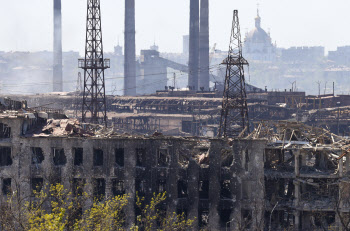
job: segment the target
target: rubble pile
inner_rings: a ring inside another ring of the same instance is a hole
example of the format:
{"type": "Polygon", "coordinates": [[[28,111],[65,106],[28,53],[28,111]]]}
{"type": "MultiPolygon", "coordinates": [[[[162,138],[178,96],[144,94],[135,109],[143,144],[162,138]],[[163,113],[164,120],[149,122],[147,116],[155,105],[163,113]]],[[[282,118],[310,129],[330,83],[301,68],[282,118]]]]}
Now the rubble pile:
{"type": "Polygon", "coordinates": [[[90,130],[83,129],[83,128],[77,119],[66,119],[58,120],[50,119],[48,120],[47,121],[47,125],[43,127],[42,132],[42,133],[34,135],[35,136],[39,137],[46,136],[64,136],[83,137],[88,137],[96,135],[90,130]]]}

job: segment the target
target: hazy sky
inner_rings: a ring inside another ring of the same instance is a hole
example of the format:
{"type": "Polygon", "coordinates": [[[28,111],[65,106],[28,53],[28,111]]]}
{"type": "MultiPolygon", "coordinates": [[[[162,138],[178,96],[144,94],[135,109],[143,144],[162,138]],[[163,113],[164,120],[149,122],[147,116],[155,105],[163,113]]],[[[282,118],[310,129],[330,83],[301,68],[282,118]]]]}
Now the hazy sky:
{"type": "MultiPolygon", "coordinates": [[[[326,50],[334,50],[337,46],[350,45],[350,31],[349,27],[350,17],[349,11],[350,7],[350,0],[224,0],[210,0],[210,44],[217,43],[217,49],[226,50],[228,45],[233,9],[239,9],[241,29],[243,34],[254,27],[254,19],[258,2],[260,6],[260,14],[262,18],[262,26],[266,31],[270,30],[273,41],[277,41],[277,45],[281,47],[312,45],[326,46],[326,50]]],[[[28,51],[52,50],[53,12],[53,0],[0,0],[0,17],[1,21],[0,44],[0,50],[7,51],[15,50],[28,51]]],[[[176,52],[182,51],[182,35],[188,34],[189,0],[136,0],[136,41],[138,53],[140,49],[146,49],[156,41],[161,51],[176,52]]],[[[73,50],[82,52],[84,48],[86,11],[86,0],[62,0],[63,28],[63,51],[73,50]]],[[[106,51],[112,51],[119,39],[123,45],[124,4],[124,0],[101,0],[104,47],[106,51]]]]}

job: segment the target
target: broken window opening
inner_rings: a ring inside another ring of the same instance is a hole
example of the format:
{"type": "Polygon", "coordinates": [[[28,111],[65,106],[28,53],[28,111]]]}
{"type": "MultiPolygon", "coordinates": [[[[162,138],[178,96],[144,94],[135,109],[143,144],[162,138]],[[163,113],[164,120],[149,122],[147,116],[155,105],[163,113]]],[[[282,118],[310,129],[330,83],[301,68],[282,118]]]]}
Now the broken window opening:
{"type": "Polygon", "coordinates": [[[192,131],[192,121],[182,121],[182,132],[189,133],[193,132],[192,131]]]}
{"type": "Polygon", "coordinates": [[[123,196],[125,194],[124,181],[114,179],[112,182],[112,191],[114,196],[123,196]]]}
{"type": "Polygon", "coordinates": [[[199,213],[198,215],[199,219],[198,220],[198,224],[200,228],[204,228],[204,227],[208,226],[209,222],[209,211],[205,209],[199,209],[199,213]]]}
{"type": "Polygon", "coordinates": [[[0,138],[11,138],[11,127],[8,127],[8,125],[1,123],[0,124],[0,138]]]}
{"type": "Polygon", "coordinates": [[[324,201],[327,197],[330,201],[335,202],[338,200],[339,196],[339,183],[338,185],[335,179],[325,179],[319,178],[321,179],[311,179],[303,180],[300,185],[301,199],[301,200],[306,201],[324,201]]]}
{"type": "Polygon", "coordinates": [[[43,186],[43,178],[33,178],[31,179],[32,191],[33,195],[36,191],[37,193],[41,191],[43,186]]]}
{"type": "Polygon", "coordinates": [[[162,193],[166,192],[166,180],[157,180],[157,193],[162,193]]]}
{"type": "Polygon", "coordinates": [[[138,179],[136,179],[135,182],[135,189],[138,194],[139,197],[144,197],[146,192],[145,188],[146,186],[146,181],[138,179]]]}
{"type": "Polygon", "coordinates": [[[199,198],[202,199],[209,199],[209,181],[207,180],[201,180],[203,181],[199,181],[199,198]]]}
{"type": "Polygon", "coordinates": [[[42,149],[38,147],[33,147],[31,148],[32,154],[32,164],[40,164],[44,161],[44,157],[42,149]]]}
{"type": "Polygon", "coordinates": [[[244,229],[250,229],[252,225],[252,211],[250,210],[244,209],[243,208],[241,212],[242,216],[242,225],[244,229]]]}
{"type": "Polygon", "coordinates": [[[94,149],[93,152],[93,165],[96,166],[103,166],[103,150],[101,149],[94,149]]]}
{"type": "Polygon", "coordinates": [[[267,148],[265,152],[265,156],[264,165],[265,169],[282,171],[285,172],[294,172],[294,164],[295,158],[292,150],[269,149],[268,150],[267,148]]]}
{"type": "Polygon", "coordinates": [[[82,196],[84,191],[85,181],[85,179],[79,178],[74,178],[73,181],[73,195],[76,196],[82,196]]]}
{"type": "Polygon", "coordinates": [[[158,211],[157,222],[157,227],[161,227],[163,223],[164,222],[165,222],[167,210],[165,209],[167,208],[161,207],[156,211],[158,211]]]}
{"type": "Polygon", "coordinates": [[[158,157],[157,155],[158,161],[158,166],[161,167],[167,167],[169,163],[169,157],[168,150],[166,149],[159,149],[158,152],[158,157]]]}
{"type": "Polygon", "coordinates": [[[146,154],[146,150],[143,148],[137,148],[136,151],[136,166],[143,167],[145,167],[146,154]]]}
{"type": "Polygon", "coordinates": [[[73,149],[74,157],[74,164],[75,166],[79,166],[83,165],[83,148],[75,148],[73,149]]]}
{"type": "Polygon", "coordinates": [[[188,213],[187,209],[182,208],[178,208],[180,209],[177,209],[176,214],[179,215],[184,216],[185,219],[189,218],[188,217],[188,213]]]}
{"type": "Polygon", "coordinates": [[[231,227],[231,223],[230,220],[231,222],[230,216],[231,218],[232,209],[221,209],[223,210],[219,210],[220,222],[220,227],[225,228],[229,228],[231,227]]]}
{"type": "Polygon", "coordinates": [[[222,199],[232,199],[232,195],[230,187],[230,180],[225,180],[221,182],[221,186],[220,197],[222,199]]]}
{"type": "Polygon", "coordinates": [[[53,161],[55,166],[61,166],[66,164],[67,162],[66,155],[65,157],[64,149],[62,148],[53,148],[53,161]]]}
{"type": "Polygon", "coordinates": [[[188,196],[188,186],[187,181],[183,180],[179,180],[178,183],[178,198],[187,198],[188,196]]]}
{"type": "Polygon", "coordinates": [[[2,185],[2,189],[3,195],[8,195],[12,193],[11,186],[11,178],[6,178],[4,179],[3,180],[2,185]]]}
{"type": "Polygon", "coordinates": [[[117,148],[115,151],[115,161],[118,166],[123,167],[124,165],[124,148],[117,148]]]}
{"type": "Polygon", "coordinates": [[[11,148],[12,147],[0,147],[0,166],[8,166],[12,165],[11,148]]]}
{"type": "Polygon", "coordinates": [[[232,165],[233,161],[233,155],[232,151],[227,149],[223,149],[221,152],[221,166],[224,167],[230,167],[232,165]]]}
{"type": "Polygon", "coordinates": [[[95,179],[94,186],[94,198],[99,201],[103,200],[105,195],[105,191],[106,185],[105,179],[101,178],[97,179],[95,179]]]}

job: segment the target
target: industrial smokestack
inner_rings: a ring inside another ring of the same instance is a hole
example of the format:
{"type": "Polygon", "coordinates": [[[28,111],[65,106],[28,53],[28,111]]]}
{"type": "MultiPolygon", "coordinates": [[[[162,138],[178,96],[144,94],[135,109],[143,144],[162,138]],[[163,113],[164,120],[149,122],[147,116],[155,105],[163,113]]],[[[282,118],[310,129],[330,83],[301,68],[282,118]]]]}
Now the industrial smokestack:
{"type": "Polygon", "coordinates": [[[53,60],[53,91],[56,92],[62,92],[63,90],[62,75],[62,29],[61,8],[61,0],[54,0],[54,44],[53,51],[54,55],[53,60]]]}
{"type": "Polygon", "coordinates": [[[189,75],[188,84],[190,88],[194,90],[198,90],[198,84],[199,62],[199,0],[190,0],[190,18],[189,39],[189,75]]]}
{"type": "Polygon", "coordinates": [[[199,46],[199,84],[199,88],[204,88],[205,92],[209,90],[209,0],[201,0],[200,9],[200,25],[199,46]]]}
{"type": "Polygon", "coordinates": [[[132,96],[136,96],[136,59],[135,36],[135,0],[125,0],[125,35],[124,44],[125,42],[124,49],[125,49],[124,56],[124,95],[132,96]]]}

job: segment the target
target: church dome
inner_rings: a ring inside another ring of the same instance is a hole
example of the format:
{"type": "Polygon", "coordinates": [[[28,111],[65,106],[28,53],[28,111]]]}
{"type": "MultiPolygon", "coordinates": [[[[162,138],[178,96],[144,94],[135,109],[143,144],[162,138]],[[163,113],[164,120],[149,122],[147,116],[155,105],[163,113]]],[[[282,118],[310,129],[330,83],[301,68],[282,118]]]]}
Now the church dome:
{"type": "Polygon", "coordinates": [[[249,32],[246,37],[245,42],[260,43],[269,43],[270,41],[270,36],[261,28],[255,28],[249,32]]]}
{"type": "Polygon", "coordinates": [[[245,42],[252,43],[271,43],[271,40],[269,35],[260,27],[261,19],[259,15],[259,10],[257,16],[255,19],[255,28],[248,33],[246,37],[245,42]]]}

